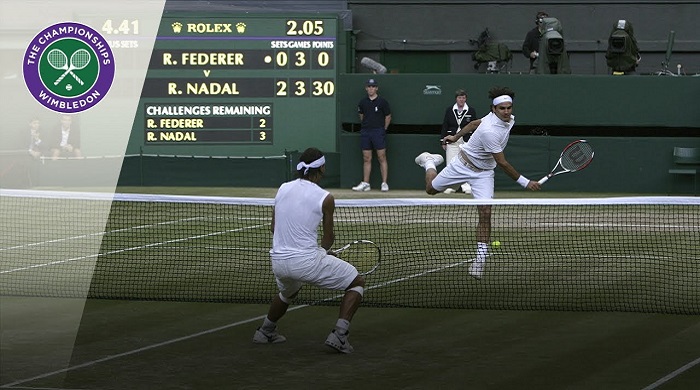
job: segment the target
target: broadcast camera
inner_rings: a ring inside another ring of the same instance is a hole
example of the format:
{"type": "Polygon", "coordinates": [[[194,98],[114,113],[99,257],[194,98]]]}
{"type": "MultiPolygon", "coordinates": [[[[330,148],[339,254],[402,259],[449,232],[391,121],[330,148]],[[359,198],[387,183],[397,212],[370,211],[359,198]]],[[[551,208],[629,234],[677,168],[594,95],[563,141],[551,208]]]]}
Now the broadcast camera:
{"type": "Polygon", "coordinates": [[[541,33],[537,71],[538,74],[570,74],[569,59],[566,49],[563,34],[563,29],[558,19],[549,17],[545,17],[538,23],[541,33]]]}
{"type": "Polygon", "coordinates": [[[608,42],[608,47],[606,53],[607,66],[611,68],[613,74],[633,74],[641,58],[635,37],[632,25],[628,20],[619,20],[614,23],[608,42]]]}

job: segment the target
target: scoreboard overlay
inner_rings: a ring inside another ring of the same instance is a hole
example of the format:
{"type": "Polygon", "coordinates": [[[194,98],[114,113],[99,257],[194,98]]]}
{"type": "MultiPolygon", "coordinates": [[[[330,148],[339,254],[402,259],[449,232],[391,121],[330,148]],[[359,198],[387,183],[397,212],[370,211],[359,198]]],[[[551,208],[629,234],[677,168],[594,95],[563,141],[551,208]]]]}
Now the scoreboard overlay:
{"type": "Polygon", "coordinates": [[[310,145],[325,150],[334,150],[337,120],[336,96],[338,33],[337,15],[294,16],[245,14],[241,15],[197,15],[181,14],[162,17],[142,91],[134,130],[140,133],[144,152],[174,152],[193,155],[220,154],[257,155],[279,155],[285,150],[304,149],[310,145]]]}

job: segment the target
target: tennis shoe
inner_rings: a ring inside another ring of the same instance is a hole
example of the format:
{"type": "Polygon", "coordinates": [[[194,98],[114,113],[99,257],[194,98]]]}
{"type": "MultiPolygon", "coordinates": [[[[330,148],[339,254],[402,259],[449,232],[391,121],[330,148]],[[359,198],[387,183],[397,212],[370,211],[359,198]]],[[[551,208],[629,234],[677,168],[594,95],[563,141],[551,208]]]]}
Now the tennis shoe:
{"type": "Polygon", "coordinates": [[[436,167],[443,163],[444,159],[441,155],[437,154],[432,154],[428,152],[423,152],[415,158],[415,163],[424,168],[428,160],[432,160],[434,163],[436,167]]]}
{"type": "Polygon", "coordinates": [[[348,340],[348,333],[341,335],[334,329],[328,336],[324,344],[342,353],[348,354],[353,352],[354,348],[350,344],[348,340]]]}
{"type": "Polygon", "coordinates": [[[443,191],[446,194],[451,194],[456,192],[456,190],[452,188],[448,188],[443,191]]]}
{"type": "Polygon", "coordinates": [[[370,191],[371,188],[369,183],[362,181],[356,186],[352,187],[352,190],[355,191],[363,192],[370,191]]]}
{"type": "Polygon", "coordinates": [[[474,260],[469,266],[468,271],[470,276],[478,280],[482,278],[485,261],[480,261],[474,260]]]}
{"type": "Polygon", "coordinates": [[[266,333],[260,328],[258,328],[255,333],[253,339],[253,343],[260,344],[268,344],[281,343],[286,341],[286,338],[275,331],[271,333],[266,333]]]}
{"type": "Polygon", "coordinates": [[[381,191],[383,192],[387,192],[389,191],[389,187],[387,183],[385,182],[384,181],[381,185],[381,191]]]}

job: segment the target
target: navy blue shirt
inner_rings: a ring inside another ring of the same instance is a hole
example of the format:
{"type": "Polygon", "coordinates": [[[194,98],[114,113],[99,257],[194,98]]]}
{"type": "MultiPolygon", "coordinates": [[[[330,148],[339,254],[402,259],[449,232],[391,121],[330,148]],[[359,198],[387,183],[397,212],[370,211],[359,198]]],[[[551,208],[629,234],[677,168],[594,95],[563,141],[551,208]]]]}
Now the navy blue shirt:
{"type": "Polygon", "coordinates": [[[377,96],[374,100],[370,100],[368,96],[360,100],[358,104],[358,113],[363,115],[361,126],[362,129],[370,129],[385,128],[385,117],[391,114],[390,107],[388,101],[380,96],[377,96]]]}

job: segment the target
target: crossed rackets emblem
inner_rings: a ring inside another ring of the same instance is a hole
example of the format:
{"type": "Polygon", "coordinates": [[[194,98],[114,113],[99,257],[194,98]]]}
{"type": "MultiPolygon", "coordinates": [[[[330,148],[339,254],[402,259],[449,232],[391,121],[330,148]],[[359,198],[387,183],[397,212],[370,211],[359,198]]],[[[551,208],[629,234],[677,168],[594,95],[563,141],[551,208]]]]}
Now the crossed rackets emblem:
{"type": "Polygon", "coordinates": [[[85,83],[72,71],[84,69],[90,63],[90,53],[85,49],[79,49],[72,53],[70,57],[70,63],[66,54],[66,53],[59,49],[52,49],[47,55],[47,61],[55,70],[65,70],[52,84],[57,85],[69,74],[81,85],[85,83]]]}

